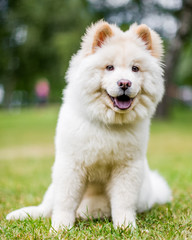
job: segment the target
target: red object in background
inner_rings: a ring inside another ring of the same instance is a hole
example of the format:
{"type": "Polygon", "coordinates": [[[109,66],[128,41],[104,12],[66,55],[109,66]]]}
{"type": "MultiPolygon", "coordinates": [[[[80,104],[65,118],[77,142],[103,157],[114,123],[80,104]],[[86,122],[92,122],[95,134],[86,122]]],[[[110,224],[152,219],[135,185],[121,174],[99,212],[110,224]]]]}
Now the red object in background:
{"type": "Polygon", "coordinates": [[[35,92],[39,103],[46,103],[48,99],[50,90],[49,83],[47,80],[42,80],[38,81],[35,87],[35,92]]]}

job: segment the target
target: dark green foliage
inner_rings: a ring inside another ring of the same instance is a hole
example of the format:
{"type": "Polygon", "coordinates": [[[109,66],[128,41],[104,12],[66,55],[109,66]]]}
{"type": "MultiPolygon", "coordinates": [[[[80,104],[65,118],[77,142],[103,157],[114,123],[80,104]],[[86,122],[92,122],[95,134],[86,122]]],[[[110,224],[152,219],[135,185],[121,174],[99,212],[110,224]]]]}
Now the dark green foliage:
{"type": "MultiPolygon", "coordinates": [[[[186,7],[187,1],[183,1],[183,5],[179,6],[176,3],[172,8],[166,7],[166,4],[162,5],[160,1],[153,2],[137,0],[137,1],[119,1],[98,0],[94,1],[86,0],[59,0],[55,1],[49,0],[0,0],[0,84],[4,85],[6,92],[4,104],[8,107],[13,98],[12,93],[16,90],[22,91],[24,95],[23,97],[26,103],[35,103],[34,85],[40,78],[47,78],[50,83],[51,90],[50,97],[50,101],[61,101],[62,91],[65,84],[64,76],[68,66],[71,56],[76,52],[80,45],[80,38],[84,33],[87,26],[92,22],[102,18],[121,25],[123,30],[126,30],[131,23],[135,22],[139,23],[148,16],[152,16],[152,19],[158,16],[164,16],[164,20],[169,16],[174,16],[180,23],[182,16],[188,15],[182,9],[190,10],[191,5],[189,0],[186,7]]],[[[180,85],[186,84],[192,85],[191,74],[192,76],[191,59],[191,40],[192,28],[190,28],[186,35],[182,40],[182,47],[178,51],[175,63],[171,72],[170,82],[180,85]]],[[[166,38],[166,33],[168,36],[169,30],[164,31],[160,26],[160,21],[155,28],[160,34],[166,38]]],[[[169,46],[174,43],[171,38],[171,41],[167,40],[167,45],[169,46]]],[[[190,22],[186,25],[190,26],[190,22]]]]}
{"type": "MultiPolygon", "coordinates": [[[[1,16],[0,27],[0,53],[1,51],[0,65],[1,69],[0,74],[0,82],[4,83],[8,96],[15,89],[29,92],[28,98],[29,101],[33,100],[35,82],[42,78],[47,78],[51,85],[51,100],[59,101],[61,98],[61,92],[65,84],[64,77],[71,55],[79,49],[80,42],[80,38],[84,31],[86,26],[90,23],[91,19],[89,12],[87,11],[86,2],[77,0],[67,1],[60,0],[56,1],[46,0],[19,0],[15,1],[6,1],[7,7],[2,9],[3,15],[1,16]]],[[[7,100],[9,103],[10,99],[7,100]]]]}

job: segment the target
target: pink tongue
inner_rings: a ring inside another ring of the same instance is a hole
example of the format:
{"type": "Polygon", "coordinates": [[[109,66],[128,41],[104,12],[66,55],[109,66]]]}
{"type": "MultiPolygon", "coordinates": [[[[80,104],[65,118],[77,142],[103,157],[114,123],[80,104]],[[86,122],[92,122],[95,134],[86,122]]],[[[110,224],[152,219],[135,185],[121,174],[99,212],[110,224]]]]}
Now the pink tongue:
{"type": "Polygon", "coordinates": [[[125,100],[127,101],[122,101],[116,98],[114,98],[114,102],[115,106],[122,110],[127,109],[131,106],[132,100],[133,99],[125,100]]]}

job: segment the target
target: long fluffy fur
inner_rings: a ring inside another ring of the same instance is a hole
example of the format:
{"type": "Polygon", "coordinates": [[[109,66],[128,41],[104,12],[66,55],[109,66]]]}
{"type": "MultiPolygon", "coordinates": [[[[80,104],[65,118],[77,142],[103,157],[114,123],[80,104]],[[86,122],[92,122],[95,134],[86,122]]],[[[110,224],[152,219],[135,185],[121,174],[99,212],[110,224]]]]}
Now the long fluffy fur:
{"type": "Polygon", "coordinates": [[[104,21],[100,21],[88,29],[82,41],[81,48],[71,61],[67,76],[68,85],[64,92],[63,104],[60,111],[57,127],[55,144],[56,148],[56,154],[52,177],[52,182],[40,206],[23,208],[8,214],[7,219],[23,219],[30,215],[34,218],[41,216],[46,217],[52,217],[52,225],[54,229],[73,226],[76,217],[86,218],[90,216],[97,217],[112,216],[114,226],[127,227],[130,223],[134,228],[135,224],[136,212],[141,212],[149,209],[156,203],[163,204],[171,200],[171,192],[165,180],[156,172],[150,171],[146,157],[150,120],[164,92],[164,84],[162,64],[161,59],[163,51],[161,40],[159,36],[145,25],[133,25],[127,32],[122,32],[117,26],[109,24],[104,21]],[[116,82],[120,79],[130,79],[133,85],[127,90],[130,97],[134,99],[130,108],[126,110],[117,109],[108,95],[115,97],[121,92],[116,82]],[[133,73],[130,68],[134,65],[138,65],[140,70],[138,73],[133,73]],[[106,71],[106,65],[114,65],[116,69],[112,72],[106,71]]]}

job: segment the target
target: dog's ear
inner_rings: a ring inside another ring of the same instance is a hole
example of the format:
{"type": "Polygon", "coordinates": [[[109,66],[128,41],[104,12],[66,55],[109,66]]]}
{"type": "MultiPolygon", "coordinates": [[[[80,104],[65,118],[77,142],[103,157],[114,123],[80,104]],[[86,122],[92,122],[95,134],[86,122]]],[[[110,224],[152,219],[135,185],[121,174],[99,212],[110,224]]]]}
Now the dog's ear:
{"type": "Polygon", "coordinates": [[[151,54],[152,55],[157,58],[161,60],[161,59],[163,56],[164,51],[163,50],[163,46],[162,41],[160,37],[156,32],[151,29],[146,25],[144,24],[142,24],[138,26],[136,25],[135,24],[134,29],[138,37],[145,43],[147,51],[148,50],[150,50],[151,54]]]}
{"type": "Polygon", "coordinates": [[[140,25],[136,28],[136,33],[138,36],[138,37],[142,39],[143,42],[144,40],[147,49],[150,50],[152,50],[152,40],[149,28],[144,24],[140,25]]]}
{"type": "Polygon", "coordinates": [[[109,24],[105,22],[103,22],[103,23],[100,27],[99,25],[96,31],[94,36],[92,48],[93,52],[95,52],[97,48],[98,47],[102,47],[102,45],[109,36],[110,38],[113,34],[112,30],[109,24]]]}
{"type": "Polygon", "coordinates": [[[100,21],[95,24],[94,24],[89,28],[88,28],[86,33],[82,40],[82,48],[83,50],[87,50],[89,54],[92,53],[96,52],[96,50],[102,46],[106,40],[108,38],[112,36],[113,36],[113,32],[111,26],[106,22],[102,20],[100,20],[100,21]]]}

